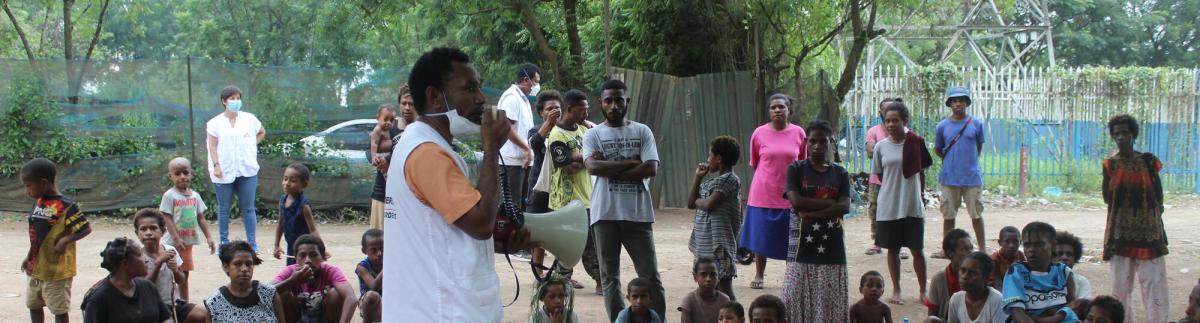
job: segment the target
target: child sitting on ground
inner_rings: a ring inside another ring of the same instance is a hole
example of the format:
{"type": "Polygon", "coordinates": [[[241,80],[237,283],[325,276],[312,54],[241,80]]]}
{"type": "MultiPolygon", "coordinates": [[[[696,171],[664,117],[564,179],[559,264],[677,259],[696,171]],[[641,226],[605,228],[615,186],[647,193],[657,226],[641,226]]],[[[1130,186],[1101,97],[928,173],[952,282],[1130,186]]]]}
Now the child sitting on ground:
{"type": "Polygon", "coordinates": [[[1002,303],[1012,321],[1020,323],[1074,322],[1078,320],[1078,315],[1067,304],[1074,301],[1074,283],[1071,269],[1062,263],[1053,261],[1052,254],[1056,233],[1054,227],[1044,222],[1030,222],[1022,231],[1022,244],[1027,261],[1013,264],[1004,278],[1002,303]]]}
{"type": "MultiPolygon", "coordinates": [[[[1066,231],[1061,231],[1056,234],[1056,244],[1054,249],[1054,253],[1056,261],[1061,262],[1073,269],[1081,258],[1083,250],[1083,245],[1078,237],[1066,231]]],[[[1079,273],[1074,273],[1075,290],[1077,299],[1088,299],[1092,298],[1092,287],[1089,280],[1079,273]]]]}
{"type": "Polygon", "coordinates": [[[885,322],[889,323],[893,322],[890,307],[885,303],[880,301],[885,289],[883,277],[879,272],[871,270],[863,274],[860,279],[860,293],[864,296],[861,300],[853,304],[849,310],[850,322],[861,322],[866,323],[885,322]]]}
{"type": "Polygon", "coordinates": [[[358,264],[355,271],[360,283],[360,292],[359,303],[362,319],[366,322],[382,322],[382,303],[380,290],[383,265],[383,260],[384,232],[380,229],[373,228],[368,230],[361,236],[361,250],[367,257],[358,264]]]}
{"type": "Polygon", "coordinates": [[[786,308],[782,300],[775,295],[765,294],[758,297],[751,303],[749,311],[750,313],[750,321],[756,323],[787,323],[787,313],[786,308]]]}
{"type": "Polygon", "coordinates": [[[182,292],[182,284],[177,288],[176,283],[185,279],[182,269],[183,260],[175,248],[162,241],[164,227],[166,227],[165,215],[156,209],[146,208],[136,212],[133,222],[137,238],[142,243],[145,257],[143,259],[147,269],[145,278],[156,286],[160,300],[173,311],[173,318],[170,322],[205,322],[208,317],[205,310],[183,300],[181,296],[182,292]]]}
{"type": "Polygon", "coordinates": [[[208,224],[203,215],[207,208],[199,193],[195,194],[190,188],[190,181],[192,177],[192,169],[188,159],[181,157],[176,157],[169,162],[168,166],[169,176],[173,186],[163,193],[159,207],[159,211],[165,213],[166,231],[161,240],[164,244],[175,248],[183,262],[179,266],[184,278],[178,281],[180,298],[185,301],[189,300],[189,282],[190,272],[194,269],[193,246],[201,244],[196,232],[198,228],[205,238],[212,255],[216,250],[208,228],[208,224]]]}
{"type": "Polygon", "coordinates": [[[1120,323],[1124,322],[1125,314],[1124,306],[1119,300],[1112,296],[1106,295],[1100,295],[1090,302],[1090,306],[1085,320],[1090,323],[1120,323]]]}
{"type": "Polygon", "coordinates": [[[745,315],[743,306],[739,303],[731,301],[722,306],[719,311],[718,323],[745,323],[745,315]]]}
{"type": "Polygon", "coordinates": [[[317,236],[306,234],[297,238],[294,244],[297,264],[289,265],[275,277],[274,282],[283,304],[285,317],[299,317],[301,322],[335,322],[348,323],[351,319],[356,306],[353,290],[348,281],[339,268],[325,262],[326,248],[324,242],[317,236]]]}
{"type": "Polygon", "coordinates": [[[309,234],[319,238],[320,236],[313,218],[312,211],[307,198],[304,194],[304,190],[308,185],[310,177],[309,169],[305,165],[298,163],[294,163],[285,168],[282,182],[284,193],[280,198],[280,205],[279,220],[276,232],[274,255],[276,259],[281,259],[284,253],[280,246],[281,238],[286,238],[287,246],[287,265],[294,265],[297,261],[295,251],[295,242],[298,237],[309,234]]]}
{"type": "Polygon", "coordinates": [[[47,307],[57,322],[67,322],[70,306],[72,278],[76,276],[76,242],[92,233],[89,223],[74,202],[57,191],[55,184],[57,170],[55,163],[43,158],[36,158],[24,164],[19,173],[19,177],[29,197],[36,200],[28,217],[30,245],[27,255],[21,265],[22,272],[28,275],[26,302],[32,322],[43,322],[45,318],[42,308],[47,307]]]}
{"type": "Polygon", "coordinates": [[[1200,323],[1200,282],[1194,286],[1188,298],[1188,303],[1185,309],[1185,317],[1177,321],[1180,323],[1200,323]]]}
{"type": "Polygon", "coordinates": [[[716,321],[719,315],[719,308],[730,301],[729,297],[716,289],[718,282],[717,266],[712,258],[700,258],[694,262],[693,271],[693,279],[699,285],[697,289],[687,294],[678,309],[681,313],[681,323],[702,322],[711,322],[716,321]]]}
{"type": "Polygon", "coordinates": [[[654,311],[650,310],[651,296],[651,288],[655,285],[648,279],[641,276],[630,281],[627,286],[627,291],[626,298],[630,305],[621,311],[613,323],[661,323],[665,321],[654,311]]]}
{"type": "Polygon", "coordinates": [[[540,282],[532,302],[528,323],[578,323],[579,319],[573,311],[573,288],[568,287],[569,279],[557,272],[548,272],[546,278],[540,282]],[[541,306],[537,306],[540,301],[541,306]]]}
{"type": "Polygon", "coordinates": [[[962,263],[966,256],[974,250],[971,237],[965,230],[955,228],[949,231],[942,241],[942,247],[943,253],[950,261],[946,268],[937,272],[930,281],[929,292],[926,305],[930,316],[936,316],[942,318],[948,317],[949,311],[949,303],[951,296],[960,291],[959,271],[962,263]]]}
{"type": "Polygon", "coordinates": [[[991,257],[995,267],[988,279],[990,285],[1000,291],[1003,287],[1003,278],[1012,264],[1025,260],[1025,255],[1020,251],[1021,239],[1021,233],[1018,228],[1011,226],[1005,226],[1000,231],[998,241],[1000,249],[992,253],[991,257]]]}

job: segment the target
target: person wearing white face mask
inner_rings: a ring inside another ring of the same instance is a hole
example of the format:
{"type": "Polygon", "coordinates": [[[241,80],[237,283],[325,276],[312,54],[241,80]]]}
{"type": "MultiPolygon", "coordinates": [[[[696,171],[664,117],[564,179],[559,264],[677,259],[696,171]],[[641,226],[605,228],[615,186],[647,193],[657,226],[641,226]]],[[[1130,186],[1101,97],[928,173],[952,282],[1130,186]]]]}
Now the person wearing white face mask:
{"type": "MultiPolygon", "coordinates": [[[[497,108],[506,113],[508,119],[512,124],[510,132],[507,137],[508,141],[500,150],[500,165],[502,169],[500,176],[505,177],[514,201],[523,205],[528,188],[526,184],[528,168],[532,166],[533,154],[526,135],[535,126],[534,121],[533,108],[528,97],[537,96],[541,88],[541,74],[539,69],[536,65],[529,63],[524,63],[517,70],[513,84],[501,95],[498,101],[497,108]]],[[[521,257],[527,257],[522,252],[521,257]]]]}
{"type": "Polygon", "coordinates": [[[221,90],[220,99],[224,111],[207,122],[206,126],[208,157],[207,163],[211,180],[214,185],[219,206],[217,210],[220,242],[221,246],[229,242],[229,227],[230,213],[233,201],[236,195],[246,232],[246,239],[256,251],[256,211],[254,202],[257,185],[259,165],[257,159],[257,146],[265,137],[265,130],[261,123],[253,114],[242,111],[242,93],[237,87],[230,85],[221,90]]]}
{"type": "MultiPolygon", "coordinates": [[[[412,68],[408,80],[417,117],[394,145],[386,181],[384,214],[385,248],[383,279],[383,317],[385,322],[499,322],[502,318],[499,280],[493,265],[495,219],[499,211],[498,158],[500,148],[512,131],[505,112],[484,108],[485,98],[481,90],[480,78],[466,54],[455,48],[436,48],[420,56],[412,68]],[[484,158],[479,165],[478,187],[472,186],[466,174],[467,163],[452,150],[453,137],[471,133],[481,133],[484,158]]],[[[519,230],[507,242],[508,250],[522,250],[531,248],[528,230],[519,230]]]]}

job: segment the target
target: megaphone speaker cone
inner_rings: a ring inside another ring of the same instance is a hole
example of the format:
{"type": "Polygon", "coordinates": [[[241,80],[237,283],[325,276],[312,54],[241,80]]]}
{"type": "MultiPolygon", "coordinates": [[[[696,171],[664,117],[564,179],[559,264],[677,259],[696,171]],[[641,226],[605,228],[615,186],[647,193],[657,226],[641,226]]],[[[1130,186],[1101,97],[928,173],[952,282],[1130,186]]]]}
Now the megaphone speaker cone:
{"type": "Polygon", "coordinates": [[[566,268],[572,268],[580,261],[588,238],[589,221],[587,211],[579,201],[573,201],[564,207],[557,210],[545,213],[524,213],[525,219],[524,228],[529,229],[531,241],[542,243],[542,248],[554,255],[562,266],[566,268]]]}

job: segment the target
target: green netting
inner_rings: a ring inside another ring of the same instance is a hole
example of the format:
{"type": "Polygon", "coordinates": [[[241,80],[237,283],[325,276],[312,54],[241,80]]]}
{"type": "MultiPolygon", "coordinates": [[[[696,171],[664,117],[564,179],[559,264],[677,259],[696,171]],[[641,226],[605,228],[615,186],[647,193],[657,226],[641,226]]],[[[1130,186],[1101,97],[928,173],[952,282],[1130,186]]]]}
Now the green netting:
{"type": "MultiPolygon", "coordinates": [[[[307,193],[316,208],[367,207],[375,172],[365,159],[365,154],[348,153],[369,148],[366,133],[350,131],[324,136],[326,145],[306,148],[300,140],[349,119],[373,119],[380,103],[395,103],[397,89],[407,78],[407,69],[327,69],[253,66],[195,59],[79,63],[62,61],[0,60],[0,127],[0,194],[0,210],[25,211],[31,204],[16,173],[22,163],[34,157],[47,157],[60,165],[59,190],[79,201],[86,212],[157,205],[161,193],[169,186],[165,165],[174,155],[193,159],[193,187],[215,204],[204,163],[206,156],[204,124],[221,112],[218,93],[227,85],[237,85],[243,93],[244,111],[254,113],[263,123],[268,135],[260,147],[259,209],[274,209],[281,191],[279,182],[283,167],[293,162],[304,162],[314,173],[307,193]]],[[[484,91],[493,102],[503,89],[488,89],[484,91]]]]}

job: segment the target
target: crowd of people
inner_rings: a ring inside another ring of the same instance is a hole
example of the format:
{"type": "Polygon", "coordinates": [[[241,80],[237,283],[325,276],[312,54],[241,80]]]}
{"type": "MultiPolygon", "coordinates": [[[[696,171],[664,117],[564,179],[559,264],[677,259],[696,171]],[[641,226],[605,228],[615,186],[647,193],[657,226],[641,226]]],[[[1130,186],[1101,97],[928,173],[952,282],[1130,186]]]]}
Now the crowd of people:
{"type": "MultiPolygon", "coordinates": [[[[873,240],[867,255],[886,253],[892,295],[885,300],[885,274],[872,269],[858,279],[861,299],[851,303],[843,216],[850,210],[851,174],[834,161],[837,130],[827,121],[815,120],[802,127],[789,122],[799,104],[784,93],[767,97],[768,122],[755,130],[745,149],[736,137],[719,136],[709,142],[707,161],[697,164],[686,206],[696,210],[688,248],[694,255],[692,274],[698,288],[686,294],[675,311],[668,312],[654,241],[655,208],[648,188],[660,161],[652,128],[627,118],[632,96],[621,80],[604,81],[598,97],[604,122],[587,122],[588,94],[581,90],[541,91],[541,71],[533,64],[522,64],[495,109],[486,109],[480,76],[465,53],[454,48],[435,48],[417,59],[395,105],[380,105],[367,158],[377,167],[369,226],[359,240],[364,258],[353,270],[358,279],[357,292],[341,268],[331,264],[305,192],[311,173],[302,163],[284,169],[273,256],[288,263],[271,281],[256,281],[253,271],[262,263],[255,238],[254,196],[257,185],[257,144],[266,136],[262,124],[241,106],[242,91],[230,85],[219,96],[223,112],[207,123],[209,176],[217,191],[218,242],[209,232],[206,204],[191,187],[191,161],[180,157],[168,162],[169,185],[158,208],[139,209],[133,217],[134,238],[118,238],[106,244],[99,264],[110,274],[89,288],[80,307],[86,322],[349,322],[357,314],[366,322],[500,322],[502,315],[499,280],[493,265],[493,254],[530,250],[539,271],[528,322],[579,322],[573,290],[585,288],[567,267],[542,268],[546,253],[525,227],[505,236],[495,235],[497,216],[513,206],[541,214],[576,202],[586,206],[589,228],[582,263],[612,322],[662,322],[678,317],[681,322],[893,322],[892,306],[914,300],[900,293],[901,261],[911,258],[920,293],[914,298],[929,309],[927,322],[1132,322],[1137,307],[1148,322],[1167,322],[1169,310],[1165,258],[1168,252],[1163,220],[1162,164],[1153,154],[1133,150],[1140,126],[1131,115],[1112,116],[1106,127],[1118,150],[1103,161],[1103,195],[1108,208],[1102,258],[1111,264],[1112,294],[1098,295],[1087,278],[1071,270],[1083,254],[1080,239],[1043,221],[999,230],[995,252],[988,253],[980,196],[983,180],[979,164],[987,125],[966,112],[972,101],[966,88],[950,87],[945,100],[951,113],[937,125],[932,155],[924,138],[909,129],[911,113],[901,98],[889,98],[878,105],[881,124],[870,128],[866,140],[871,166],[867,193],[873,240]],[[940,184],[944,239],[932,256],[950,261],[926,280],[924,176],[935,156],[941,159],[940,184]],[[786,261],[781,295],[759,295],[744,309],[733,291],[739,247],[754,252],[755,274],[749,287],[762,290],[766,258],[786,261]],[[195,261],[194,248],[206,245],[219,259],[229,282],[202,299],[192,297],[188,282],[195,261]],[[482,159],[473,185],[454,137],[478,133],[482,140],[482,159]],[[246,225],[246,240],[229,240],[229,214],[235,197],[246,225]],[[743,212],[742,179],[733,171],[746,149],[754,172],[743,212]],[[632,261],[636,276],[623,286],[620,275],[622,249],[632,261]],[[959,207],[966,205],[975,235],[954,226],[959,207]],[[1141,287],[1143,306],[1129,304],[1135,281],[1141,287]]],[[[34,204],[29,218],[31,248],[21,267],[28,276],[27,304],[33,322],[44,322],[46,307],[57,322],[66,322],[76,264],[75,244],[92,232],[87,219],[56,187],[57,165],[38,157],[24,164],[19,176],[34,204]]],[[[1192,289],[1183,322],[1200,322],[1200,287],[1192,289]]]]}

